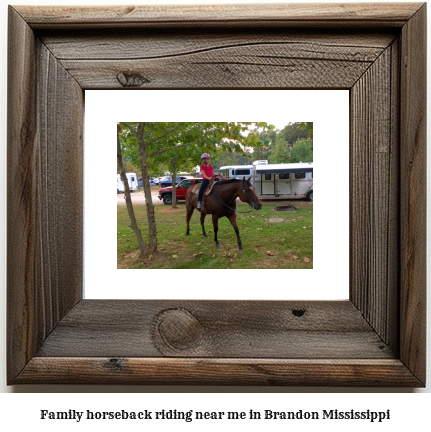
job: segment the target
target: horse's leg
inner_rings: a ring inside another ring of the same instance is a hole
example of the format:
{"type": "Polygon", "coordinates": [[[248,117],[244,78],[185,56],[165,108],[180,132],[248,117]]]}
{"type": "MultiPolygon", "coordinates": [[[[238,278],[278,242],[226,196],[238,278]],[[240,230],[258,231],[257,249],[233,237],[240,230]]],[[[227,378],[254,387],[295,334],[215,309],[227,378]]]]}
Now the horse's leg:
{"type": "Polygon", "coordinates": [[[238,248],[239,252],[242,252],[242,243],[240,238],[239,231],[236,220],[236,215],[235,213],[230,216],[229,215],[229,220],[234,229],[235,232],[237,237],[238,248]]]}
{"type": "Polygon", "coordinates": [[[220,248],[221,247],[220,243],[219,243],[217,238],[218,228],[218,216],[217,214],[213,214],[212,217],[213,224],[215,236],[214,235],[214,240],[216,244],[216,246],[220,248]]]}
{"type": "Polygon", "coordinates": [[[205,230],[204,223],[205,218],[206,214],[207,213],[201,213],[201,219],[200,217],[201,221],[202,231],[203,236],[207,238],[209,237],[206,232],[205,230]]]}

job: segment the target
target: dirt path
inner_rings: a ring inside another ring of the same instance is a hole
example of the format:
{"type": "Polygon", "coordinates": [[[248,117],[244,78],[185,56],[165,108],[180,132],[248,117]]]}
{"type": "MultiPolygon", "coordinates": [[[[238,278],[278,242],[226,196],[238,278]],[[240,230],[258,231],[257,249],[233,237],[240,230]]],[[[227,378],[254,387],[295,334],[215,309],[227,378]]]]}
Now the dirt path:
{"type": "MultiPolygon", "coordinates": [[[[132,193],[131,192],[132,203],[137,205],[141,204],[145,204],[145,196],[143,191],[136,191],[132,193]]],[[[158,205],[163,204],[163,201],[158,199],[158,191],[153,191],[152,189],[152,201],[154,205],[158,205]]],[[[124,197],[124,193],[119,193],[121,194],[117,194],[117,205],[126,205],[126,202],[124,197]]]]}

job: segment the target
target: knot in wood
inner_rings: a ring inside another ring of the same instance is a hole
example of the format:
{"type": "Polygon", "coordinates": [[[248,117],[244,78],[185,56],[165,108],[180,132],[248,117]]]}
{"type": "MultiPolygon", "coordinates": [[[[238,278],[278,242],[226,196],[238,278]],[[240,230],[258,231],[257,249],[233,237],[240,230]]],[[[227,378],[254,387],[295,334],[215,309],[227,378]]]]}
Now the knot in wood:
{"type": "Polygon", "coordinates": [[[122,360],[121,359],[113,358],[109,360],[109,366],[112,368],[117,369],[121,368],[122,364],[122,360]]]}
{"type": "Polygon", "coordinates": [[[301,317],[305,314],[306,310],[304,309],[293,309],[292,312],[293,315],[297,317],[301,317]]]}
{"type": "Polygon", "coordinates": [[[142,85],[150,82],[151,81],[140,74],[141,73],[130,71],[124,71],[126,72],[122,72],[118,73],[116,77],[118,82],[124,87],[138,87],[142,86],[142,85]]]}
{"type": "Polygon", "coordinates": [[[203,331],[201,323],[186,309],[179,308],[175,309],[168,309],[161,312],[156,319],[156,329],[161,339],[167,346],[176,350],[183,350],[192,348],[199,344],[203,331]]]}

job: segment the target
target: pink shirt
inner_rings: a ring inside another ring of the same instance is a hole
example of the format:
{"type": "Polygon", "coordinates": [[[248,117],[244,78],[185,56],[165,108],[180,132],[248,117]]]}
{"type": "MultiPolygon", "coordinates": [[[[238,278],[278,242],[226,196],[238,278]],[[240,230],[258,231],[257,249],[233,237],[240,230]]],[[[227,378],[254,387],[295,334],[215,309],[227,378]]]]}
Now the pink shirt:
{"type": "Polygon", "coordinates": [[[209,164],[209,165],[202,164],[200,168],[200,171],[205,173],[207,177],[213,177],[214,175],[214,173],[212,165],[209,164]]]}

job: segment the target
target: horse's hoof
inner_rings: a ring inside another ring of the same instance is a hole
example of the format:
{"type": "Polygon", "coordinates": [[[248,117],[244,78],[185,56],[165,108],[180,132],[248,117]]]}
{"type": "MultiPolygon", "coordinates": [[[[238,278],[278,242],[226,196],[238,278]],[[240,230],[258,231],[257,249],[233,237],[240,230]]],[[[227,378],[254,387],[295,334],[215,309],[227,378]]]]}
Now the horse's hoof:
{"type": "Polygon", "coordinates": [[[203,236],[206,238],[209,238],[209,236],[207,235],[203,236]]]}
{"type": "Polygon", "coordinates": [[[243,252],[243,249],[238,249],[238,252],[241,253],[243,252]]]}
{"type": "Polygon", "coordinates": [[[219,248],[221,248],[222,247],[220,243],[218,243],[215,245],[219,248]]]}

